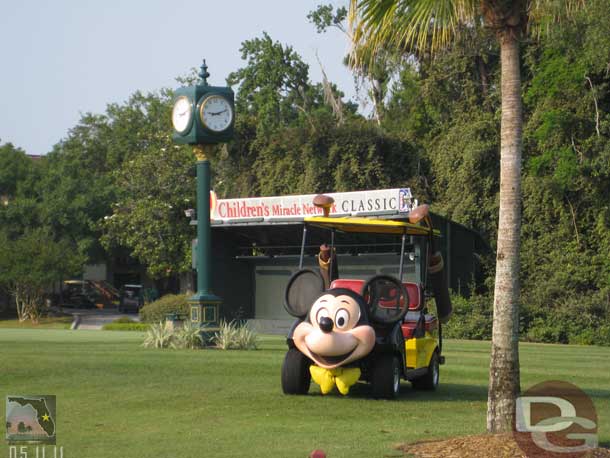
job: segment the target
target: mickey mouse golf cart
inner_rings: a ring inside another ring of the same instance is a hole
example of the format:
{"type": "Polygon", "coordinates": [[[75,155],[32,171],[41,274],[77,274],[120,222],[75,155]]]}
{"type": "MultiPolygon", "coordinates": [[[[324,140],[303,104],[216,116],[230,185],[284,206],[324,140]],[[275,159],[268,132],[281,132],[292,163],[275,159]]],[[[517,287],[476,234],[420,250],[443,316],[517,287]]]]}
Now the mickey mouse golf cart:
{"type": "Polygon", "coordinates": [[[441,253],[437,251],[437,239],[441,234],[433,228],[427,205],[420,206],[409,213],[408,220],[382,219],[362,217],[329,217],[332,198],[320,194],[314,200],[314,205],[324,208],[324,216],[306,217],[304,222],[299,269],[290,279],[285,292],[285,308],[296,320],[287,337],[288,351],[283,362],[281,380],[284,394],[307,394],[311,380],[318,384],[323,394],[329,393],[336,387],[341,394],[348,394],[350,387],[359,381],[369,382],[375,398],[396,398],[399,392],[401,379],[408,380],[418,389],[434,390],[439,384],[439,365],[444,363],[441,324],[447,321],[451,313],[451,307],[441,253]],[[340,278],[337,260],[337,241],[344,234],[378,234],[400,239],[398,276],[377,275],[367,280],[340,278]],[[330,233],[330,246],[323,244],[318,255],[319,270],[302,269],[308,229],[321,228],[330,233]],[[415,263],[415,278],[403,282],[406,263],[415,263]],[[437,315],[431,313],[432,305],[426,302],[426,291],[433,291],[437,315]],[[407,248],[414,252],[406,253],[407,248]]]}

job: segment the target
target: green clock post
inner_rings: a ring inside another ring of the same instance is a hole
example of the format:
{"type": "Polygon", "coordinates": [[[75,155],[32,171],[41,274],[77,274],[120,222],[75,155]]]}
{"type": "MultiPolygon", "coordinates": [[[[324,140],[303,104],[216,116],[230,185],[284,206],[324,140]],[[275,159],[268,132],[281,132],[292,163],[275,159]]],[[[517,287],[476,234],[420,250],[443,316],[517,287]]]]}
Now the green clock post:
{"type": "Polygon", "coordinates": [[[191,320],[194,324],[205,325],[210,328],[218,327],[219,321],[219,311],[221,299],[211,291],[211,271],[212,265],[211,250],[210,211],[210,166],[209,157],[215,145],[232,139],[234,134],[234,93],[230,87],[217,87],[208,85],[207,80],[209,73],[204,59],[199,75],[201,79],[198,85],[176,89],[172,113],[172,122],[174,130],[173,139],[176,144],[192,144],[197,160],[197,247],[196,251],[197,291],[189,300],[191,307],[191,320]]]}

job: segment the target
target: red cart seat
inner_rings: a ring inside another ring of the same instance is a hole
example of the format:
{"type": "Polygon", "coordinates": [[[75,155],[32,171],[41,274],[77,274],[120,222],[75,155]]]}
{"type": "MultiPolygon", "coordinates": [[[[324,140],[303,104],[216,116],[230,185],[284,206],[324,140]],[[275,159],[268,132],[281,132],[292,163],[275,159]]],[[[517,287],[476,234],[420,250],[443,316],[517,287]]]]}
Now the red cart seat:
{"type": "MultiPolygon", "coordinates": [[[[401,326],[404,338],[408,339],[412,338],[418,323],[420,317],[421,297],[421,288],[417,283],[407,282],[403,283],[407,291],[409,298],[409,310],[405,316],[401,326]]],[[[337,288],[343,288],[348,289],[360,294],[364,285],[365,281],[357,279],[336,279],[330,285],[330,289],[337,288]]],[[[438,319],[433,315],[425,314],[425,331],[430,332],[438,328],[438,319]]]]}
{"type": "MultiPolygon", "coordinates": [[[[401,326],[403,335],[406,340],[412,338],[414,334],[416,328],[420,317],[420,312],[409,311],[406,315],[401,326]]],[[[438,321],[436,316],[429,314],[425,314],[425,332],[431,332],[438,328],[438,321]]]]}
{"type": "Polygon", "coordinates": [[[350,279],[336,279],[331,282],[329,289],[340,288],[348,289],[360,294],[363,286],[364,286],[364,280],[350,279]]]}
{"type": "MultiPolygon", "coordinates": [[[[404,287],[407,291],[409,298],[409,310],[418,310],[421,305],[421,289],[417,283],[403,282],[404,287]]],[[[348,289],[360,294],[364,285],[365,281],[356,279],[335,279],[330,285],[330,289],[337,288],[343,288],[348,289]]]]}

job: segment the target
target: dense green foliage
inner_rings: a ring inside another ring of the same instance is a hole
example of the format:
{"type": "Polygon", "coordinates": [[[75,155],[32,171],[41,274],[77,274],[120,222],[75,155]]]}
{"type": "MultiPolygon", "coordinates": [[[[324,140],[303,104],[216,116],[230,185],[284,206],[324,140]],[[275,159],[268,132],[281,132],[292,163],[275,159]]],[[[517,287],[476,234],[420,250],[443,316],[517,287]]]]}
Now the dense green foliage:
{"type": "Polygon", "coordinates": [[[40,176],[41,167],[39,163],[31,160],[24,151],[8,143],[0,146],[0,228],[9,238],[13,239],[22,233],[25,228],[32,228],[39,224],[37,187],[36,183],[40,176]]]}
{"type": "MultiPolygon", "coordinates": [[[[610,277],[608,273],[610,225],[609,200],[609,104],[607,54],[610,22],[608,1],[592,2],[585,10],[539,39],[523,44],[525,58],[523,63],[525,136],[523,183],[522,276],[521,336],[536,341],[610,344],[610,277]]],[[[433,61],[422,61],[417,73],[410,69],[403,71],[388,105],[385,127],[393,131],[406,128],[401,134],[415,139],[424,152],[427,188],[419,190],[420,195],[427,189],[434,209],[480,232],[494,248],[497,225],[499,100],[498,55],[483,29],[463,38],[456,46],[433,61]]],[[[457,300],[456,315],[446,329],[450,335],[472,338],[489,338],[492,298],[487,288],[481,288],[479,295],[466,302],[457,300]]],[[[494,279],[490,268],[488,284],[494,279]]]]}
{"type": "MultiPolygon", "coordinates": [[[[309,193],[411,186],[418,200],[432,204],[432,210],[479,232],[491,246],[492,256],[482,260],[487,280],[476,286],[472,299],[456,299],[456,315],[445,331],[450,335],[472,338],[490,337],[493,281],[493,251],[497,233],[499,177],[499,52],[492,32],[478,26],[465,29],[453,46],[432,59],[419,60],[411,55],[383,55],[373,68],[354,68],[355,79],[368,82],[374,119],[369,119],[330,82],[313,83],[309,78],[309,68],[293,47],[274,41],[267,33],[242,43],[243,66],[229,75],[228,81],[237,92],[236,139],[212,157],[213,186],[220,197],[309,193]]],[[[524,113],[521,336],[526,339],[548,342],[610,343],[610,78],[607,51],[610,47],[610,1],[594,0],[583,10],[521,45],[524,113]]],[[[91,261],[106,257],[116,249],[126,250],[145,266],[153,278],[166,278],[189,270],[192,230],[182,212],[194,206],[194,160],[190,148],[172,144],[170,120],[171,90],[147,94],[136,93],[122,104],[110,104],[104,114],[86,114],[45,159],[33,162],[11,144],[0,145],[0,224],[10,241],[35,228],[46,227],[54,241],[66,240],[91,261]]],[[[309,14],[313,34],[334,26],[344,31],[345,12],[323,4],[309,14]]],[[[146,321],[164,319],[166,309],[146,321]]],[[[192,75],[180,80],[191,85],[192,75]]]]}
{"type": "Polygon", "coordinates": [[[147,304],[141,308],[139,313],[142,321],[148,323],[156,323],[165,321],[167,314],[177,314],[183,317],[188,317],[190,309],[187,302],[187,295],[178,295],[168,294],[153,302],[147,304]]]}

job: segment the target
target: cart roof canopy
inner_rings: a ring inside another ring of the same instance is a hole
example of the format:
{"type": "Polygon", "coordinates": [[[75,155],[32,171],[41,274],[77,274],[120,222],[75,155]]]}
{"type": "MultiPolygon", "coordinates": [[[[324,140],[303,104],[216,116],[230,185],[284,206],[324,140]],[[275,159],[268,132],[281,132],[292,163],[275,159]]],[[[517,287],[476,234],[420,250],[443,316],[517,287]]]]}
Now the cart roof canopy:
{"type": "MultiPolygon", "coordinates": [[[[304,218],[304,222],[318,227],[329,229],[335,229],[343,232],[381,234],[425,236],[430,235],[430,228],[404,221],[356,217],[327,217],[317,216],[304,218]]],[[[441,236],[438,230],[433,230],[434,236],[441,236]]]]}

